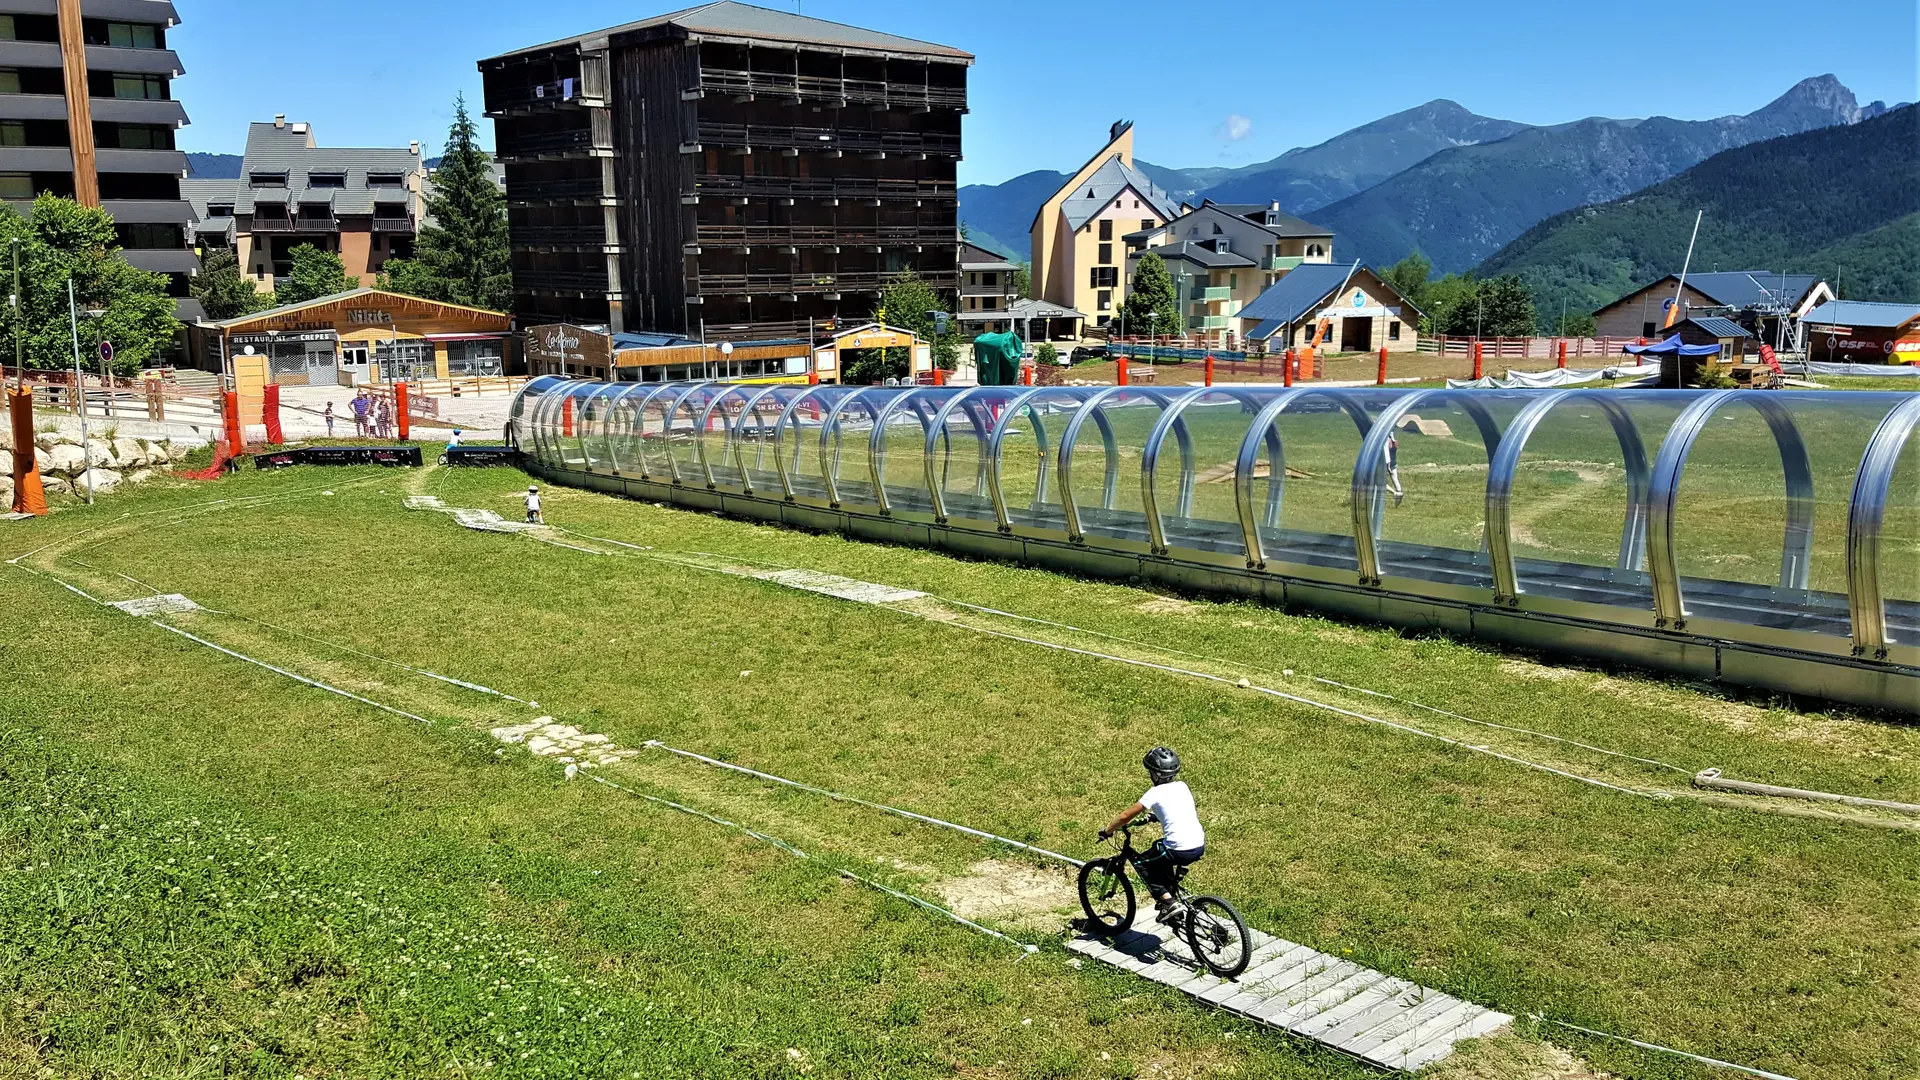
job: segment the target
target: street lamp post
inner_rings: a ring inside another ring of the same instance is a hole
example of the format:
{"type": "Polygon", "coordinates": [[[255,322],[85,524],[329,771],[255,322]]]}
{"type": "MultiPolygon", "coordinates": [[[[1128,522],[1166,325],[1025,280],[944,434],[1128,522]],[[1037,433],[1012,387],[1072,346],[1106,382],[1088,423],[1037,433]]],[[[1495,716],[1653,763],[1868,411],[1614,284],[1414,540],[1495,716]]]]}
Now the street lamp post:
{"type": "Polygon", "coordinates": [[[68,287],[73,356],[74,390],[80,420],[86,499],[88,505],[93,505],[95,498],[90,433],[88,422],[78,335],[78,310],[73,279],[69,278],[68,287]]]}

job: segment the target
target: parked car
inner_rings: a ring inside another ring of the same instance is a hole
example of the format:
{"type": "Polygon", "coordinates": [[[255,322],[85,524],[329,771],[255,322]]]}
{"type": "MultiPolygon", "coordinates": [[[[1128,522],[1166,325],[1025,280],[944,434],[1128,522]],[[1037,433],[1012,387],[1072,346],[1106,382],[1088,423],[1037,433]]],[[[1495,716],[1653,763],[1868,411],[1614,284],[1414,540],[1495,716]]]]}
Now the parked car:
{"type": "Polygon", "coordinates": [[[1107,347],[1102,345],[1081,345],[1072,349],[1069,359],[1070,364],[1104,359],[1107,355],[1107,347]]]}

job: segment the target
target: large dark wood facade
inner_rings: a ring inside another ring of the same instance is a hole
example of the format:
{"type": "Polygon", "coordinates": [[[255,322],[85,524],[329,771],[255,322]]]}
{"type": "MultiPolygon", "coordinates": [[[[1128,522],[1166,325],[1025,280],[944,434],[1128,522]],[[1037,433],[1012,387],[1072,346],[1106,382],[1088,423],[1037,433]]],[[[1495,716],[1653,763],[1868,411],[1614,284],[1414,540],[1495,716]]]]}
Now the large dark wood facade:
{"type": "Polygon", "coordinates": [[[723,4],[689,13],[694,19],[662,18],[481,62],[487,106],[507,175],[517,312],[522,324],[563,321],[739,340],[799,335],[830,320],[866,319],[885,280],[908,269],[950,295],[959,289],[956,179],[970,55],[919,43],[735,4],[723,4]]]}

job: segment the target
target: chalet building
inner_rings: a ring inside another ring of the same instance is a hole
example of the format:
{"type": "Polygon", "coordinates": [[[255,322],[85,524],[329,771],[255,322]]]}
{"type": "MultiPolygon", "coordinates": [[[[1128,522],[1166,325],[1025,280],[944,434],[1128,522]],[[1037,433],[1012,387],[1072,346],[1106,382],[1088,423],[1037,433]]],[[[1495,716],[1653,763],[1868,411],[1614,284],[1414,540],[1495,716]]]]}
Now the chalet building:
{"type": "Polygon", "coordinates": [[[722,1],[481,60],[487,114],[495,120],[497,157],[505,164],[517,315],[523,324],[563,322],[734,340],[777,338],[869,316],[887,279],[910,270],[950,297],[959,289],[956,178],[970,54],[953,48],[734,2],[722,1]]]}
{"type": "Polygon", "coordinates": [[[1020,266],[991,251],[963,241],[961,246],[960,263],[961,276],[959,314],[960,324],[969,337],[988,332],[1004,332],[1011,327],[1009,312],[1014,302],[1020,298],[1015,282],[1020,266]]]}
{"type": "Polygon", "coordinates": [[[1125,298],[1127,257],[1122,238],[1128,234],[1160,228],[1181,213],[1172,199],[1133,165],[1133,124],[1123,121],[1112,126],[1108,144],[1069,178],[1068,182],[1041,206],[1030,228],[1033,297],[1066,308],[1090,313],[1097,327],[1107,327],[1125,298]]]}
{"type": "Polygon", "coordinates": [[[280,117],[250,125],[239,179],[185,181],[183,189],[193,209],[193,232],[198,245],[232,246],[243,270],[262,292],[272,289],[276,278],[290,271],[292,248],[307,244],[339,255],[349,278],[370,287],[388,258],[410,256],[424,210],[421,194],[426,175],[417,141],[406,148],[320,148],[310,125],[280,117]]]}
{"type": "MultiPolygon", "coordinates": [[[[1679,299],[1682,309],[1675,322],[1693,315],[1716,315],[1734,319],[1762,340],[1773,342],[1783,319],[1789,329],[1818,304],[1835,296],[1831,288],[1817,277],[1757,270],[1689,274],[1679,299]]],[[[1595,311],[1596,337],[1655,340],[1667,326],[1666,302],[1675,299],[1680,283],[1678,275],[1668,275],[1627,294],[1595,311]]]]}
{"type": "Polygon", "coordinates": [[[1304,264],[1287,273],[1237,315],[1242,340],[1263,343],[1270,353],[1311,344],[1322,321],[1329,322],[1329,332],[1320,346],[1323,353],[1372,352],[1383,347],[1392,352],[1411,352],[1417,349],[1420,311],[1388,283],[1364,265],[1304,264]]]}
{"type": "Polygon", "coordinates": [[[1804,321],[1807,359],[1817,362],[1920,364],[1920,304],[1849,301],[1829,301],[1808,312],[1804,321]]]}
{"type": "Polygon", "coordinates": [[[167,274],[179,317],[191,320],[205,313],[188,295],[188,282],[199,266],[185,240],[190,210],[178,187],[187,170],[186,156],[175,148],[176,131],[188,122],[183,108],[171,98],[171,81],[183,74],[179,57],[166,46],[169,32],[179,21],[172,3],[157,0],[0,0],[0,197],[25,214],[38,194],[50,193],[102,208],[114,218],[120,244],[133,266],[167,274]]]}

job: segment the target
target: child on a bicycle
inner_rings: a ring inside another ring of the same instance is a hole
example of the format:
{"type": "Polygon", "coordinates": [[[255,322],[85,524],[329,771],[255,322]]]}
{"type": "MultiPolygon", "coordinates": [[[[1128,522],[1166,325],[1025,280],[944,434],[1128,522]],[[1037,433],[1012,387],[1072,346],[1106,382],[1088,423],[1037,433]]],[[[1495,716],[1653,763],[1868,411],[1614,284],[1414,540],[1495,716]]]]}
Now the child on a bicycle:
{"type": "Polygon", "coordinates": [[[1098,834],[1103,841],[1142,814],[1150,814],[1162,827],[1163,835],[1135,860],[1134,866],[1155,900],[1158,921],[1165,921],[1170,908],[1172,891],[1180,869],[1194,864],[1204,856],[1205,836],[1189,786],[1176,778],[1182,765],[1177,753],[1165,747],[1156,747],[1145,755],[1142,761],[1152,785],[1144,795],[1098,834]]]}

